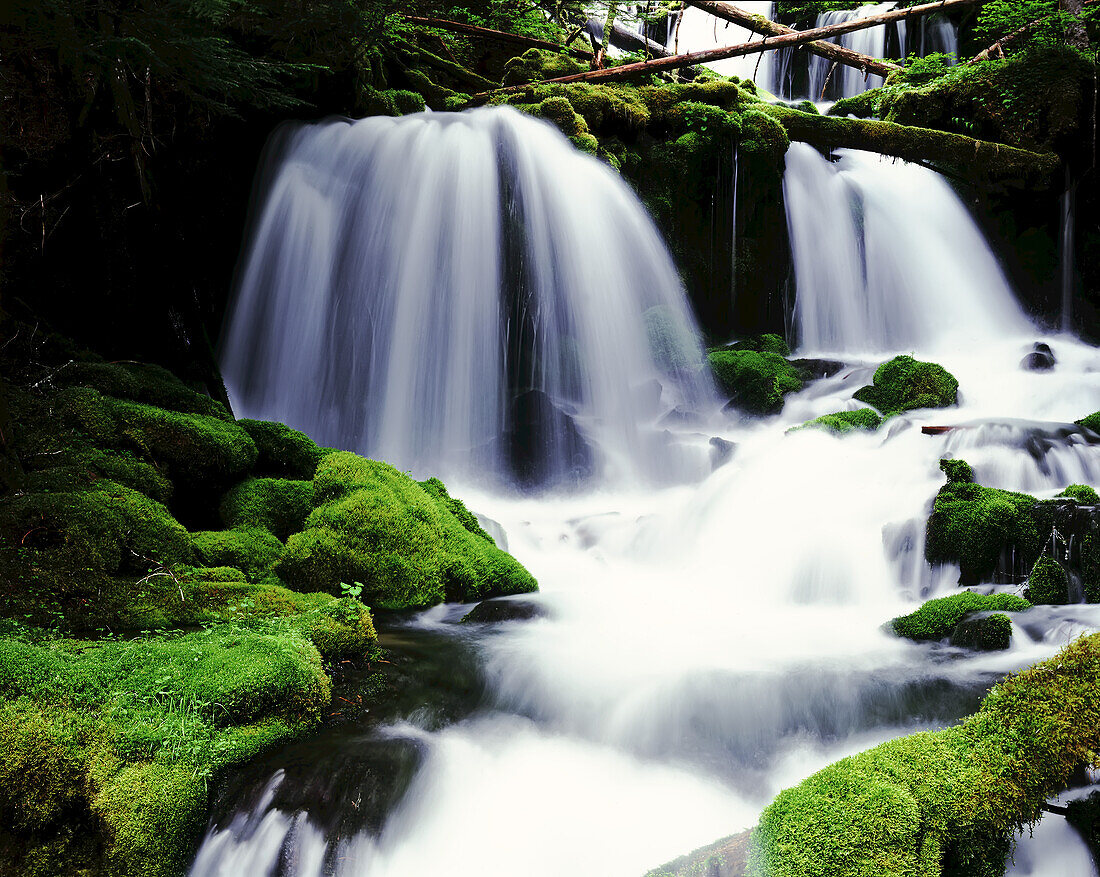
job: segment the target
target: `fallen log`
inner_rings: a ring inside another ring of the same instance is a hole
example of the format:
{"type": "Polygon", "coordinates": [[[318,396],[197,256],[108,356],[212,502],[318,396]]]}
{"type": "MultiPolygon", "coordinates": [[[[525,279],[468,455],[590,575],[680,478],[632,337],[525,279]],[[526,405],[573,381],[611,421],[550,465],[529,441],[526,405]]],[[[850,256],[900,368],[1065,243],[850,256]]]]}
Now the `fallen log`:
{"type": "Polygon", "coordinates": [[[690,66],[782,48],[791,47],[876,26],[880,24],[916,17],[934,12],[982,2],[982,0],[938,0],[923,5],[901,9],[823,27],[773,37],[767,36],[759,41],[677,55],[604,69],[583,72],[527,84],[517,85],[475,95],[474,101],[484,100],[494,94],[513,93],[541,85],[574,82],[591,82],[612,81],[690,66]]]}
{"type": "Polygon", "coordinates": [[[971,179],[1012,182],[1028,186],[1043,185],[1060,166],[1060,159],[1055,153],[1037,153],[1002,144],[975,139],[958,134],[882,121],[814,115],[783,107],[761,104],[760,110],[772,116],[783,126],[791,140],[808,143],[822,149],[849,148],[873,152],[914,162],[927,162],[948,167],[971,179]]]}
{"type": "MultiPolygon", "coordinates": [[[[625,51],[641,52],[653,57],[663,58],[671,57],[673,53],[658,43],[617,22],[613,24],[610,40],[610,44],[625,51]]],[[[602,40],[603,23],[597,19],[589,18],[585,29],[597,40],[602,40]]]]}
{"type": "MultiPolygon", "coordinates": [[[[760,34],[771,36],[778,36],[799,33],[794,29],[749,12],[722,0],[685,0],[688,4],[726,21],[734,23],[760,34]]],[[[807,51],[844,65],[855,68],[867,73],[884,77],[902,68],[894,63],[883,61],[827,41],[813,41],[801,46],[807,51]]]]}
{"type": "Polygon", "coordinates": [[[561,52],[583,60],[591,60],[593,56],[591,52],[547,41],[449,20],[409,15],[402,15],[405,20],[420,25],[506,43],[561,52]]]}

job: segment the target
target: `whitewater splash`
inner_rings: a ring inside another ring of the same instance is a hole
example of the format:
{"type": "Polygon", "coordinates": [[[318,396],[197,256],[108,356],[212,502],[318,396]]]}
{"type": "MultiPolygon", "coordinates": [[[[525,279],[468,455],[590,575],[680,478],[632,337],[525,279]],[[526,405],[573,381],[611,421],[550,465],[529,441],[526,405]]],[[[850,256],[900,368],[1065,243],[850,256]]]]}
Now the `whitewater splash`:
{"type": "Polygon", "coordinates": [[[835,163],[807,144],[793,143],[786,155],[784,192],[797,289],[793,316],[801,346],[817,352],[872,352],[936,348],[987,342],[1024,333],[1029,325],[1017,304],[998,261],[961,200],[941,176],[924,167],[863,152],[839,149],[835,163]]]}
{"type": "Polygon", "coordinates": [[[699,455],[676,458],[653,423],[664,411],[708,400],[711,390],[701,371],[698,334],[670,255],[646,212],[628,187],[604,164],[578,152],[552,125],[504,107],[455,114],[426,114],[292,126],[277,136],[260,211],[244,254],[239,285],[224,343],[223,368],[232,399],[240,414],[289,422],[325,444],[352,449],[422,474],[499,473],[529,485],[576,479],[594,471],[605,476],[698,474],[699,455]]]}

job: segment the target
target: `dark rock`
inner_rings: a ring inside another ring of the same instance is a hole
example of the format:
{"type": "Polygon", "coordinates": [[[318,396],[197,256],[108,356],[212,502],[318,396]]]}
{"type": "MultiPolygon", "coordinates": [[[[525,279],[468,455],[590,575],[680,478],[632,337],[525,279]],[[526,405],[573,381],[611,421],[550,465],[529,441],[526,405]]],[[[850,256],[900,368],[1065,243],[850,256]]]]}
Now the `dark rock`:
{"type": "Polygon", "coordinates": [[[1004,613],[986,614],[965,617],[955,628],[950,637],[950,645],[979,651],[989,651],[1004,650],[1009,647],[1011,636],[1011,620],[1004,613]]]}
{"type": "Polygon", "coordinates": [[[1048,344],[1041,342],[1036,342],[1033,346],[1033,350],[1022,359],[1020,365],[1021,369],[1036,371],[1045,371],[1053,369],[1056,363],[1056,358],[1048,344]]]}
{"type": "Polygon", "coordinates": [[[804,382],[809,382],[830,377],[840,372],[845,366],[844,362],[824,359],[793,359],[791,364],[804,382]]]}
{"type": "Polygon", "coordinates": [[[516,480],[522,487],[546,487],[565,481],[578,481],[591,476],[593,468],[593,452],[576,425],[573,417],[554,403],[546,393],[540,390],[529,390],[514,397],[510,405],[507,430],[498,438],[500,452],[516,480]]]}
{"type": "Polygon", "coordinates": [[[691,426],[698,425],[703,419],[701,414],[696,411],[679,406],[666,413],[657,424],[662,427],[691,426]]]}
{"type": "Polygon", "coordinates": [[[712,470],[720,467],[730,460],[736,448],[736,444],[720,437],[715,436],[710,439],[709,443],[711,447],[710,457],[711,457],[712,470]]]}
{"type": "Polygon", "coordinates": [[[519,600],[499,598],[494,598],[480,602],[461,619],[461,623],[497,623],[506,621],[535,619],[546,616],[547,612],[541,604],[527,600],[519,600]]]}

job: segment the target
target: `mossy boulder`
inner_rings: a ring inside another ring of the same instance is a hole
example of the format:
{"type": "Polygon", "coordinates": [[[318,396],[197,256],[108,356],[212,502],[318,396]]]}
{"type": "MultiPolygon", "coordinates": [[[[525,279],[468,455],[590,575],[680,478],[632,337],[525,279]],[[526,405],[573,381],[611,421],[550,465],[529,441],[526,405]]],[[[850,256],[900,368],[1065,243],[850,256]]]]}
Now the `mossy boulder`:
{"type": "Polygon", "coordinates": [[[1034,604],[1054,604],[1059,605],[1069,603],[1069,580],[1066,572],[1062,565],[1052,557],[1043,555],[1036,561],[1028,577],[1025,595],[1034,604]]]}
{"type": "Polygon", "coordinates": [[[54,381],[58,386],[91,388],[106,396],[145,404],[174,411],[215,417],[227,421],[233,419],[222,403],[192,389],[168,370],[156,364],[136,362],[111,363],[96,361],[73,361],[59,369],[54,376],[54,381]]]}
{"type": "Polygon", "coordinates": [[[1070,498],[1075,500],[1082,505],[1100,505],[1100,496],[1094,488],[1088,485],[1073,484],[1067,487],[1057,496],[1061,498],[1070,498]]]}
{"type": "Polygon", "coordinates": [[[881,365],[876,371],[871,385],[861,388],[855,392],[854,398],[875,408],[887,417],[915,409],[948,407],[957,404],[958,381],[941,366],[935,363],[918,361],[910,356],[899,356],[881,365]]]}
{"type": "Polygon", "coordinates": [[[259,526],[245,526],[234,529],[218,531],[203,531],[192,534],[192,541],[196,557],[200,562],[210,566],[227,566],[241,570],[252,580],[258,580],[264,577],[284,554],[284,544],[266,528],[259,526]]]}
{"type": "Polygon", "coordinates": [[[277,422],[241,418],[237,423],[251,438],[257,449],[255,468],[256,474],[284,477],[294,479],[312,479],[317,464],[327,451],[321,448],[304,433],[277,422]]]}
{"type": "Polygon", "coordinates": [[[931,563],[958,563],[961,571],[961,583],[968,585],[991,580],[1004,565],[1005,558],[1013,554],[1026,563],[1033,563],[1048,531],[1041,533],[1034,513],[1038,501],[1030,495],[981,486],[966,478],[972,478],[972,472],[965,461],[942,461],[952,479],[938,492],[926,530],[926,558],[931,563]]]}
{"type": "Polygon", "coordinates": [[[1014,612],[1027,610],[1032,605],[1026,599],[1010,594],[997,594],[983,595],[968,590],[946,597],[929,600],[913,613],[893,619],[891,626],[896,635],[918,641],[939,641],[948,637],[964,617],[974,612],[1014,612]]]}
{"type": "Polygon", "coordinates": [[[1089,430],[1100,435],[1100,410],[1083,418],[1074,423],[1089,430]]]}
{"type": "Polygon", "coordinates": [[[398,89],[389,89],[379,90],[367,86],[360,94],[357,101],[359,109],[364,116],[378,115],[397,116],[425,111],[425,100],[422,95],[414,91],[398,89]]]}
{"type": "Polygon", "coordinates": [[[1008,649],[1011,641],[1012,623],[1010,617],[1001,613],[964,618],[952,632],[949,643],[953,646],[979,651],[995,651],[1008,649]]]}
{"type": "Polygon", "coordinates": [[[833,764],[793,788],[782,791],[760,817],[749,872],[754,877],[880,877],[885,874],[937,877],[944,875],[987,877],[1003,874],[1012,834],[1022,825],[1037,819],[1047,798],[1063,789],[1080,764],[1093,762],[1100,743],[1100,636],[1082,637],[1054,658],[995,685],[978,712],[953,728],[904,736],[833,764]]]}
{"type": "Polygon", "coordinates": [[[226,493],[219,508],[219,514],[224,524],[230,528],[262,527],[282,540],[302,529],[306,518],[313,508],[313,486],[311,481],[273,478],[253,478],[241,482],[226,493]]]}
{"type": "Polygon", "coordinates": [[[866,431],[876,431],[884,420],[877,412],[870,408],[862,408],[852,411],[844,411],[823,415],[807,422],[795,429],[823,429],[834,433],[841,434],[857,430],[866,431]]]}
{"type": "Polygon", "coordinates": [[[496,548],[469,513],[456,515],[452,500],[438,498],[442,484],[425,487],[385,463],[368,460],[344,451],[328,455],[319,465],[314,480],[314,500],[317,506],[307,520],[305,530],[289,538],[285,553],[274,570],[291,588],[339,593],[341,583],[362,582],[362,599],[371,607],[393,609],[433,605],[444,600],[467,601],[536,590],[535,580],[511,556],[496,548]]]}
{"type": "Polygon", "coordinates": [[[800,390],[804,384],[797,372],[786,359],[778,353],[749,350],[717,350],[708,353],[707,359],[718,387],[730,396],[731,405],[750,414],[762,415],[778,413],[782,409],[785,395],[800,390]]]}
{"type": "Polygon", "coordinates": [[[563,52],[556,52],[546,49],[530,48],[521,55],[509,60],[505,65],[502,83],[506,86],[537,82],[581,72],[588,68],[585,64],[563,52]]]}

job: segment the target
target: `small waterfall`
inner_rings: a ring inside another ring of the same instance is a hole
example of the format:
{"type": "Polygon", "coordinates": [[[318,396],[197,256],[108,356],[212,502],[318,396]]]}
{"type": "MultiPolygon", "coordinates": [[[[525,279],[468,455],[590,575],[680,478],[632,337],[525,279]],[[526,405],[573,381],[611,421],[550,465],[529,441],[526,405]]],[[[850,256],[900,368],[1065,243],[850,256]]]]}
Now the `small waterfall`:
{"type": "MultiPolygon", "coordinates": [[[[865,74],[854,68],[836,64],[828,59],[812,54],[809,59],[809,97],[813,100],[822,100],[827,92],[837,98],[850,97],[883,84],[883,77],[865,74]]],[[[847,48],[871,57],[880,58],[886,55],[887,25],[880,25],[843,35],[833,41],[847,48]]],[[[892,0],[862,7],[855,10],[826,12],[817,16],[816,27],[824,27],[883,13],[892,9],[898,4],[892,0]]]]}
{"type": "Polygon", "coordinates": [[[1059,252],[1061,265],[1061,328],[1063,332],[1071,332],[1073,327],[1073,305],[1075,252],[1076,185],[1071,179],[1067,169],[1067,185],[1061,201],[1060,244],[1059,252]]]}
{"type": "MultiPolygon", "coordinates": [[[[689,6],[683,10],[678,33],[678,50],[683,53],[724,47],[761,40],[762,36],[738,25],[724,21],[697,7],[689,6]]],[[[705,65],[719,74],[753,80],[762,86],[770,88],[774,77],[772,70],[774,52],[764,52],[759,54],[726,59],[705,65]]],[[[774,3],[769,0],[748,0],[737,4],[741,9],[772,19],[774,3]]]]}
{"type": "Polygon", "coordinates": [[[487,470],[529,486],[576,479],[594,471],[607,476],[678,472],[651,425],[664,410],[709,399],[696,327],[671,259],[650,218],[627,186],[603,163],[577,152],[553,126],[504,107],[457,114],[430,114],[291,126],[277,135],[260,211],[244,253],[236,298],[224,341],[223,368],[234,402],[241,414],[290,422],[324,444],[357,450],[422,474],[487,470]]]}
{"type": "Polygon", "coordinates": [[[991,339],[1024,333],[1029,326],[1014,298],[996,258],[960,199],[942,177],[927,168],[862,152],[841,150],[833,163],[809,145],[794,143],[787,154],[784,191],[797,288],[794,318],[802,347],[816,351],[896,351],[991,339]]]}

